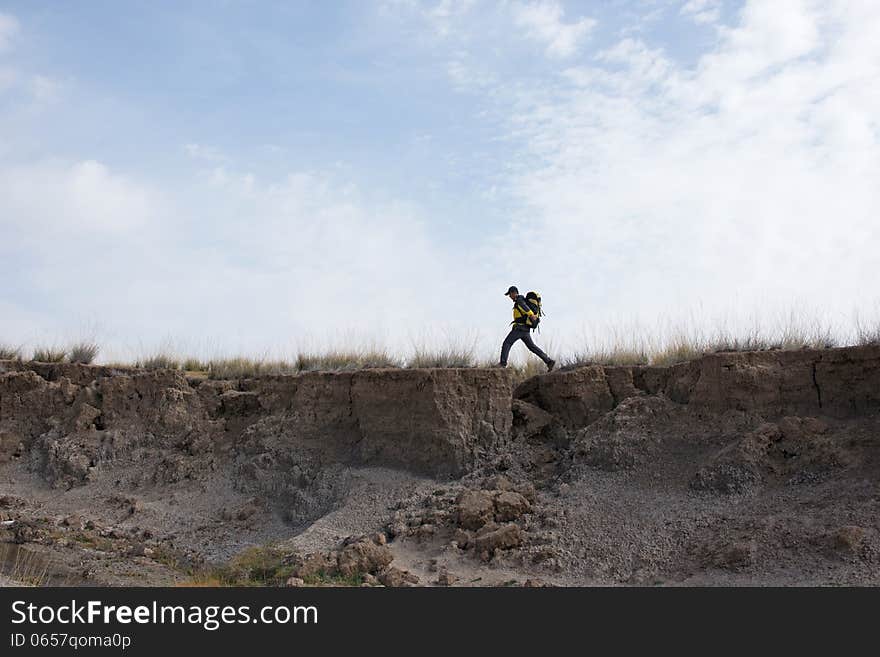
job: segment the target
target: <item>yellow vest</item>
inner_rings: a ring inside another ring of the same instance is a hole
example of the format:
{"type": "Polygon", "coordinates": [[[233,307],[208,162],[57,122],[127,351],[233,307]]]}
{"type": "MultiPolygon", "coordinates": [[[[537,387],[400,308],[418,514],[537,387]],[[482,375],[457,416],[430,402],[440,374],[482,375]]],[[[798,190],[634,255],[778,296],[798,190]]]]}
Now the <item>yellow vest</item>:
{"type": "Polygon", "coordinates": [[[536,318],[535,313],[529,309],[525,301],[521,301],[524,308],[521,308],[519,302],[515,302],[513,309],[513,320],[512,324],[519,325],[531,328],[536,318]]]}

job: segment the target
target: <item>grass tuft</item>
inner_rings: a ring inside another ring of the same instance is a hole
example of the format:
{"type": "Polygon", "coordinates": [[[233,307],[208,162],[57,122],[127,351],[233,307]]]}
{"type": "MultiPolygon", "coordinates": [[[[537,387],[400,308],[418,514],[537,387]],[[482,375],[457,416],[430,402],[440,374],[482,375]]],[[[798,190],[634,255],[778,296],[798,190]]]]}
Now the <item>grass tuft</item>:
{"type": "Polygon", "coordinates": [[[68,351],[67,358],[70,363],[89,364],[93,363],[99,353],[100,349],[97,343],[93,341],[82,341],[72,345],[68,351]]]}
{"type": "Polygon", "coordinates": [[[181,586],[283,586],[293,572],[293,568],[288,562],[289,553],[269,546],[248,548],[234,557],[225,565],[209,567],[193,573],[189,579],[179,585],[181,586]]]}
{"type": "Polygon", "coordinates": [[[406,361],[406,367],[411,368],[466,368],[475,366],[474,349],[449,347],[431,351],[427,350],[416,349],[406,361]]]}
{"type": "Polygon", "coordinates": [[[33,360],[38,362],[53,363],[60,363],[65,361],[68,353],[66,349],[51,347],[41,347],[34,350],[33,360]]]}
{"type": "Polygon", "coordinates": [[[0,360],[7,360],[18,361],[22,360],[22,347],[15,347],[4,344],[0,344],[0,360]]]}
{"type": "Polygon", "coordinates": [[[180,369],[181,364],[179,359],[172,355],[167,353],[158,353],[135,362],[135,367],[150,370],[169,369],[176,370],[180,369]]]}
{"type": "Polygon", "coordinates": [[[310,352],[302,352],[297,356],[296,365],[296,371],[346,371],[360,369],[393,368],[401,367],[402,363],[400,359],[389,354],[386,350],[379,348],[371,348],[360,350],[333,350],[322,353],[310,352]]]}
{"type": "Polygon", "coordinates": [[[413,341],[411,353],[406,359],[406,368],[465,368],[476,367],[478,363],[476,357],[477,341],[475,337],[471,339],[453,337],[447,333],[439,334],[435,333],[423,335],[420,342],[413,341]]]}

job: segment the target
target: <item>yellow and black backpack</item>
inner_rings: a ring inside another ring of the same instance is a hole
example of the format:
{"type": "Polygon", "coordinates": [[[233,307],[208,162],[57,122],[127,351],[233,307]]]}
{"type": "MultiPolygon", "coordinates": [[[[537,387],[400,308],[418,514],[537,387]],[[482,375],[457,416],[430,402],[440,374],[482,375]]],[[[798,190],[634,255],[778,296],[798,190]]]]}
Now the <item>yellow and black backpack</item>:
{"type": "Polygon", "coordinates": [[[542,300],[540,294],[534,291],[529,291],[525,297],[526,302],[531,309],[536,314],[536,319],[531,324],[531,328],[536,328],[544,315],[542,308],[542,300]]]}

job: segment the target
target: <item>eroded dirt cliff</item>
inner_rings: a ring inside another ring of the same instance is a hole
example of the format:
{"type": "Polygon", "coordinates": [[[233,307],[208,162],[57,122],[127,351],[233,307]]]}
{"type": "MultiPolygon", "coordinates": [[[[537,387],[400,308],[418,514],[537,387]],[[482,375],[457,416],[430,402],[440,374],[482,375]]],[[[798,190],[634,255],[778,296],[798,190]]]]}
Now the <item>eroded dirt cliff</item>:
{"type": "Polygon", "coordinates": [[[24,551],[52,583],[170,583],[228,559],[249,546],[269,544],[282,556],[284,581],[314,581],[315,573],[389,584],[489,585],[532,580],[551,584],[880,583],[880,347],[716,354],[668,368],[591,366],[539,376],[516,385],[511,372],[497,369],[366,370],[217,382],[173,371],[118,370],[104,367],[0,362],[0,532],[7,572],[24,551]]]}

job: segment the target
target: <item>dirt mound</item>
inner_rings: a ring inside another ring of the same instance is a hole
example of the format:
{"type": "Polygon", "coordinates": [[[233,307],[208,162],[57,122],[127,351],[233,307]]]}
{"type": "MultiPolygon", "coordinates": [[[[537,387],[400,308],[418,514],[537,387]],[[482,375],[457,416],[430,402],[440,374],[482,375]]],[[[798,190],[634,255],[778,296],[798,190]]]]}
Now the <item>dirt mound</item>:
{"type": "Polygon", "coordinates": [[[575,457],[590,465],[605,470],[614,471],[633,467],[651,456],[659,446],[658,435],[658,428],[664,420],[668,420],[674,409],[674,404],[661,395],[648,397],[631,397],[626,399],[600,419],[577,433],[573,444],[575,457]]]}
{"type": "Polygon", "coordinates": [[[834,470],[854,465],[858,458],[846,439],[832,435],[826,422],[812,417],[792,417],[784,417],[779,423],[765,423],[732,444],[725,447],[712,457],[710,463],[700,469],[691,483],[694,489],[726,493],[742,493],[751,491],[769,477],[781,479],[790,484],[818,481],[829,476],[834,470]]]}

